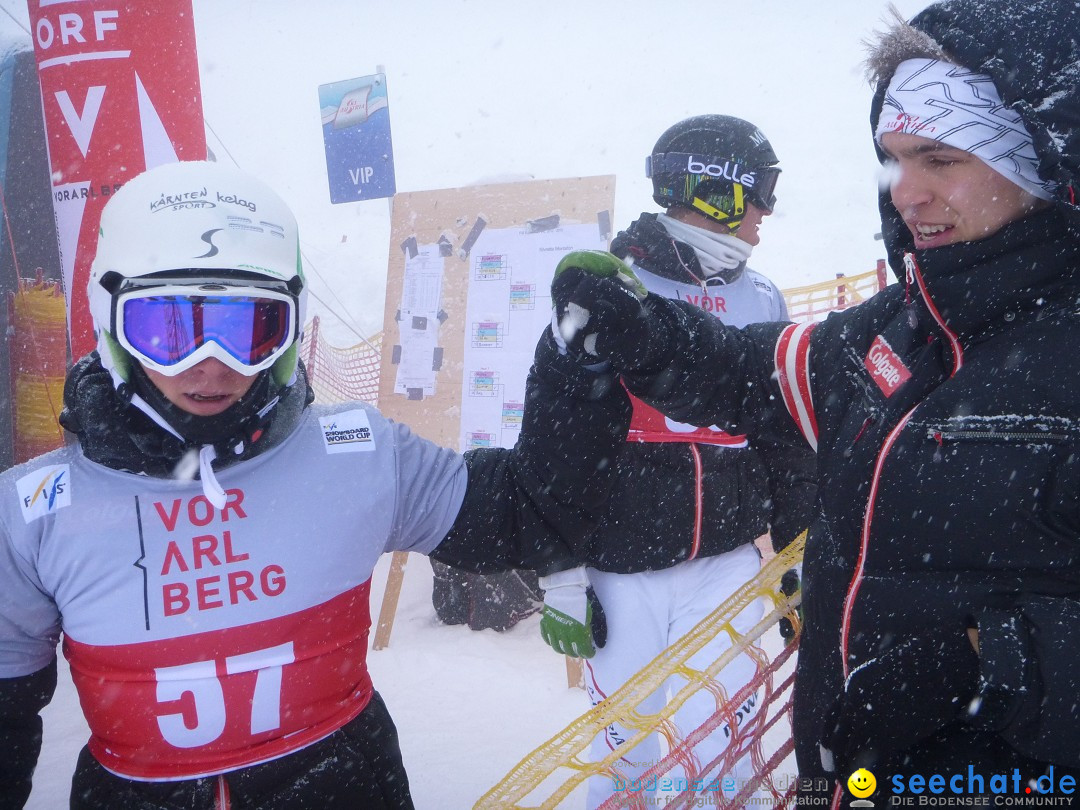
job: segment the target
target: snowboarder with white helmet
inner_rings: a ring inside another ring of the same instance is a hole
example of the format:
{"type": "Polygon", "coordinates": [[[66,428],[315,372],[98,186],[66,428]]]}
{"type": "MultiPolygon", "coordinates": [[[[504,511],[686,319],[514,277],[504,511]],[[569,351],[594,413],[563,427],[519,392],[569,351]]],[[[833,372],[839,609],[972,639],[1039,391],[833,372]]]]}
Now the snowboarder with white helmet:
{"type": "Polygon", "coordinates": [[[416,551],[478,572],[528,566],[547,574],[563,565],[557,533],[587,532],[604,497],[610,462],[621,446],[630,407],[611,375],[584,371],[542,338],[530,376],[521,438],[514,450],[484,449],[463,456],[422,439],[363,403],[317,406],[297,355],[307,296],[295,219],[286,204],[264,184],[234,169],[204,161],[162,165],[133,178],[106,204],[88,291],[99,346],[68,373],[62,423],[78,440],[0,475],[0,806],[23,806],[41,742],[40,712],[54,690],[59,636],[92,734],[75,770],[72,808],[401,808],[413,806],[393,723],[371,681],[365,661],[370,622],[368,596],[373,565],[384,551],[416,551]]]}
{"type": "MultiPolygon", "coordinates": [[[[620,453],[610,507],[598,528],[575,549],[581,565],[540,579],[546,595],[541,631],[555,650],[585,657],[585,686],[596,705],[706,617],[761,568],[755,540],[769,537],[781,549],[808,525],[815,490],[812,454],[804,447],[731,430],[676,423],[636,399],[626,448],[620,453]],[[588,625],[602,613],[606,619],[606,640],[588,625]]],[[[661,213],[644,213],[614,238],[610,250],[625,261],[649,294],[687,302],[725,323],[740,326],[753,322],[787,320],[786,304],[780,290],[766,277],[746,266],[763,220],[773,210],[780,167],[772,146],[757,125],[731,115],[705,114],[681,120],[660,134],[645,164],[661,213]]],[[[623,783],[628,785],[661,756],[656,733],[618,760],[619,779],[596,777],[589,781],[589,807],[600,805],[623,783]]],[[[683,735],[693,731],[717,711],[715,698],[704,690],[684,705],[674,717],[683,735]]],[[[717,676],[730,699],[753,678],[755,663],[740,655],[717,676]]],[[[699,769],[723,752],[734,735],[729,723],[694,747],[699,769]]],[[[633,731],[616,724],[605,729],[594,741],[591,754],[598,760],[626,741],[633,731]]],[[[723,632],[694,659],[703,666],[717,658],[732,642],[723,632]]],[[[752,774],[748,758],[723,774],[737,790],[752,774]]],[[[746,631],[762,617],[757,602],[739,615],[736,628],[746,631]]],[[[658,712],[666,699],[658,691],[639,707],[642,712],[658,712]]],[[[740,706],[744,724],[757,712],[753,694],[740,706]]],[[[721,776],[715,771],[686,774],[690,779],[721,776]]]]}

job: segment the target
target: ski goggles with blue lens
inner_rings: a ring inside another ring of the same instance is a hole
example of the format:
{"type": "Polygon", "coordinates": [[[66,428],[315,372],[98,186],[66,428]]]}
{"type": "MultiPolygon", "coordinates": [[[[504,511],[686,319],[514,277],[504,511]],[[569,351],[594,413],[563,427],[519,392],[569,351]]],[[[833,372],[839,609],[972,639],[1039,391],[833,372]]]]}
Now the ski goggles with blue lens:
{"type": "Polygon", "coordinates": [[[652,155],[646,158],[646,176],[654,180],[659,194],[677,202],[700,208],[712,218],[725,223],[730,220],[742,222],[747,202],[771,214],[776,203],[775,188],[781,170],[774,166],[748,167],[733,158],[715,158],[696,153],[670,152],[652,155]],[[704,206],[695,204],[702,201],[704,206]]]}
{"type": "Polygon", "coordinates": [[[250,376],[269,367],[290,348],[299,337],[296,297],[288,293],[259,287],[204,283],[128,288],[114,296],[113,333],[121,346],[147,367],[167,376],[174,376],[213,356],[239,373],[250,376]]]}

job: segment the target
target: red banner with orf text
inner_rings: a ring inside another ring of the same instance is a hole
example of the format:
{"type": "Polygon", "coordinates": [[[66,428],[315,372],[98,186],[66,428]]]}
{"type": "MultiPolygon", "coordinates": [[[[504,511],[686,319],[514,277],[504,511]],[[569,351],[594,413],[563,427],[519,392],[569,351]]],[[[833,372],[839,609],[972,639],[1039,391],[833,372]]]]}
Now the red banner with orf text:
{"type": "Polygon", "coordinates": [[[145,169],[176,160],[204,160],[207,155],[191,0],[28,0],[40,82],[52,180],[53,199],[68,307],[68,326],[73,360],[94,349],[95,344],[86,296],[86,286],[96,243],[101,210],[111,194],[125,182],[145,169]]]}

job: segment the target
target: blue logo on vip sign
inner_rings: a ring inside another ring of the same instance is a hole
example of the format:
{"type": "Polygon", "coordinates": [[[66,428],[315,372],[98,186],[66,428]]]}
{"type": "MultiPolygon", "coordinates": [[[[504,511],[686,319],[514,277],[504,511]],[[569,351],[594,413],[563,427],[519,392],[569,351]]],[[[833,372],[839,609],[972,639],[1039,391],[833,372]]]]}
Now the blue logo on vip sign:
{"type": "Polygon", "coordinates": [[[319,86],[319,96],[331,202],[335,203],[390,197],[396,192],[391,133],[385,75],[368,76],[319,86]]]}

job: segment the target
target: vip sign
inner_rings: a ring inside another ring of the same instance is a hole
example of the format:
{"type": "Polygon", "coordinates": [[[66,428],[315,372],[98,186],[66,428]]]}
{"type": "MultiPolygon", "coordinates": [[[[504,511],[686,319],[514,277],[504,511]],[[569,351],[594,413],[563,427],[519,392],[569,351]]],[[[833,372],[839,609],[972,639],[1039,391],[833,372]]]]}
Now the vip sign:
{"type": "Polygon", "coordinates": [[[102,207],[115,190],[143,169],[178,160],[202,160],[207,156],[191,0],[126,0],[117,3],[100,0],[28,0],[41,89],[59,243],[68,307],[68,324],[73,357],[80,357],[95,346],[85,292],[102,207]]]}
{"type": "Polygon", "coordinates": [[[394,196],[396,191],[391,134],[385,77],[382,73],[371,76],[320,85],[319,94],[331,203],[340,203],[394,196]]]}

